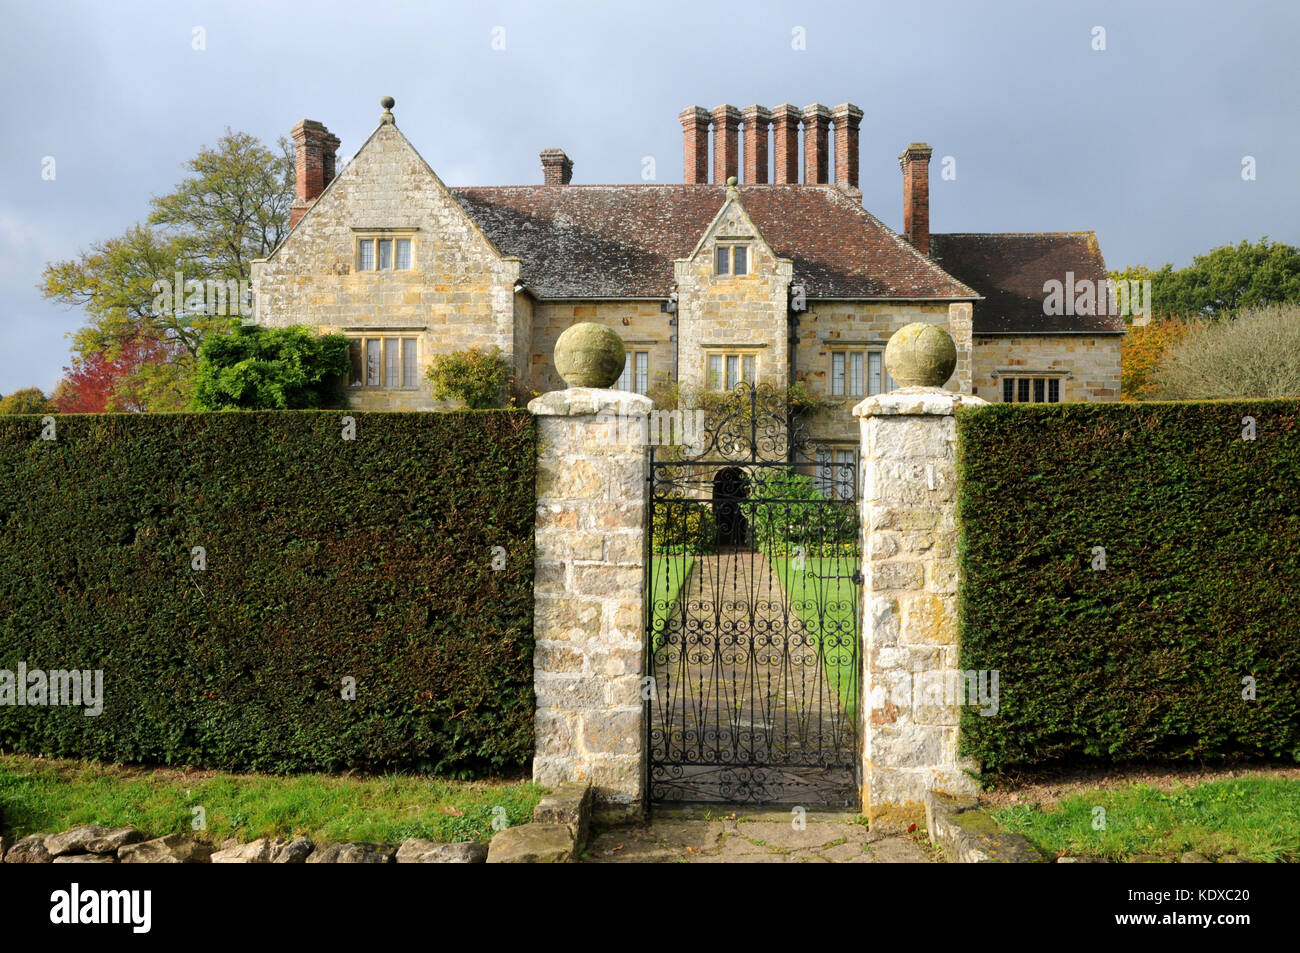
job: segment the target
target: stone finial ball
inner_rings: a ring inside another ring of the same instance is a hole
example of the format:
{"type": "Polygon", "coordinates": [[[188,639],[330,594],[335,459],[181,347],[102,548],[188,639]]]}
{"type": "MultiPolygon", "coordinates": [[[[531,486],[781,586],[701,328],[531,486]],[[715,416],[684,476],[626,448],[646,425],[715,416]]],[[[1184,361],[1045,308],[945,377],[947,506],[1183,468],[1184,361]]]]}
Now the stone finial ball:
{"type": "Polygon", "coordinates": [[[395,104],[395,99],[390,96],[384,96],[381,100],[381,106],[386,110],[391,110],[395,104]]]}
{"type": "Polygon", "coordinates": [[[553,353],[556,369],[569,387],[583,387],[609,388],[618,380],[625,368],[625,350],[621,337],[611,328],[591,322],[581,322],[565,330],[558,338],[553,353]]]}
{"type": "Polygon", "coordinates": [[[884,360],[886,370],[897,385],[941,387],[948,379],[956,367],[957,356],[955,344],[951,336],[943,329],[934,325],[917,322],[905,326],[892,335],[885,349],[884,360]]]}

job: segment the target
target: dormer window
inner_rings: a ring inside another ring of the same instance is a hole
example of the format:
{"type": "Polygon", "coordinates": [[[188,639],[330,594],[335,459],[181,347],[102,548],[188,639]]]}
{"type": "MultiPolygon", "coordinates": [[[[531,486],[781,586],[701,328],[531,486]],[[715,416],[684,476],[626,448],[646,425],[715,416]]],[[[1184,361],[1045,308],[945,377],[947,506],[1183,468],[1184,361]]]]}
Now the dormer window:
{"type": "Polygon", "coordinates": [[[379,271],[410,270],[413,266],[413,238],[384,232],[377,233],[359,233],[356,238],[356,271],[379,271]]]}
{"type": "Polygon", "coordinates": [[[748,244],[718,244],[715,248],[715,275],[748,275],[748,244]]]}

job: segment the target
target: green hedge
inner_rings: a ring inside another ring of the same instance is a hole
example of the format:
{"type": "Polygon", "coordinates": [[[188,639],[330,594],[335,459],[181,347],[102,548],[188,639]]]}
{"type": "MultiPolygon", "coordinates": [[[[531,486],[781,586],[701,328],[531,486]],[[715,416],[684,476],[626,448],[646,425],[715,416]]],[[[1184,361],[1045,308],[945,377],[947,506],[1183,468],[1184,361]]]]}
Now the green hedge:
{"type": "Polygon", "coordinates": [[[1003,405],[958,412],[961,668],[999,670],[1000,710],[993,718],[963,709],[962,750],[993,770],[1066,759],[1208,759],[1232,756],[1300,758],[1300,402],[1276,400],[1190,403],[1003,405]],[[1243,701],[1243,677],[1255,678],[1257,700],[1243,701]],[[1093,546],[1105,548],[1106,570],[1093,570],[1093,546]],[[1255,440],[1243,440],[1244,416],[1257,419],[1255,440]]]}
{"type": "Polygon", "coordinates": [[[342,412],[272,411],[195,415],[83,415],[58,417],[57,442],[42,441],[39,417],[0,417],[0,668],[103,669],[105,708],[97,718],[69,708],[0,707],[0,749],[33,754],[264,771],[416,769],[461,776],[522,766],[533,754],[532,606],[535,431],[531,415],[517,411],[428,414],[355,413],[355,440],[342,440],[342,412]],[[193,546],[206,547],[206,571],[191,569],[193,546]],[[356,679],[356,700],[342,698],[343,678],[356,679]],[[504,569],[493,570],[494,546],[504,547],[504,569]]]}
{"type": "Polygon", "coordinates": [[[761,468],[755,475],[754,485],[750,491],[750,502],[742,502],[739,507],[750,523],[754,547],[766,555],[853,556],[856,551],[855,541],[859,530],[858,509],[852,499],[829,502],[819,489],[815,478],[786,467],[761,468]]]}
{"type": "Polygon", "coordinates": [[[717,528],[711,502],[690,500],[677,493],[668,493],[652,502],[652,531],[653,551],[657,554],[688,554],[693,555],[713,553],[717,544],[717,528]]]}

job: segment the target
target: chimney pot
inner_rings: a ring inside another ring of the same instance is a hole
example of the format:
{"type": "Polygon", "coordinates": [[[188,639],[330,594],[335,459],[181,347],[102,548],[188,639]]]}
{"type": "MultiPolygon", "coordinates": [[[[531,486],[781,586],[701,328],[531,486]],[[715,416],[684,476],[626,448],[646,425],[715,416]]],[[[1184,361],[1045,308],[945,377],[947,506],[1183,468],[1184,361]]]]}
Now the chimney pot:
{"type": "Polygon", "coordinates": [[[708,111],[698,106],[691,106],[682,111],[678,116],[683,128],[684,154],[684,183],[689,184],[707,184],[709,173],[708,151],[709,153],[708,136],[710,116],[708,111]]]}
{"type": "Polygon", "coordinates": [[[903,173],[904,203],[903,233],[906,238],[920,253],[928,256],[930,252],[929,205],[929,191],[928,168],[932,153],[932,148],[925,143],[911,143],[898,158],[903,173]]]}
{"type": "Polygon", "coordinates": [[[821,104],[816,103],[806,106],[803,111],[805,164],[805,184],[827,184],[829,180],[828,159],[830,111],[821,104]]]}
{"type": "Polygon", "coordinates": [[[298,122],[290,132],[295,144],[295,200],[290,210],[290,226],[295,226],[319,197],[335,176],[336,164],[336,154],[340,141],[321,123],[305,119],[298,122]]]}
{"type": "Polygon", "coordinates": [[[798,108],[788,103],[776,106],[772,110],[773,138],[773,170],[772,181],[776,184],[797,184],[799,180],[799,126],[802,114],[798,108]]]}
{"type": "Polygon", "coordinates": [[[554,148],[541,151],[540,157],[544,175],[544,181],[546,185],[570,185],[572,178],[573,162],[562,149],[554,148]]]}
{"type": "Polygon", "coordinates": [[[835,140],[835,183],[844,189],[857,189],[859,185],[859,127],[864,114],[861,109],[850,103],[844,103],[834,107],[832,112],[835,140]]]}

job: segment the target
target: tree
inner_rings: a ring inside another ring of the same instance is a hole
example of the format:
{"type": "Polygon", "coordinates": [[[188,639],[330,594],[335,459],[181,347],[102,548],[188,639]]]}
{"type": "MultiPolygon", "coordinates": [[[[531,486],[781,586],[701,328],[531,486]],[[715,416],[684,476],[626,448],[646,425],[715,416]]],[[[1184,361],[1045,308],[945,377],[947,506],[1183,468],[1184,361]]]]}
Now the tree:
{"type": "Polygon", "coordinates": [[[1155,374],[1159,397],[1167,399],[1266,398],[1300,396],[1300,305],[1286,305],[1244,311],[1236,316],[1216,322],[1204,319],[1193,326],[1165,353],[1155,374]]]}
{"type": "Polygon", "coordinates": [[[1140,400],[1155,399],[1158,389],[1154,375],[1167,349],[1179,340],[1189,327],[1188,323],[1179,319],[1153,317],[1148,325],[1131,325],[1121,344],[1121,394],[1123,400],[1140,400]]]}
{"type": "Polygon", "coordinates": [[[154,410],[182,410],[188,401],[181,389],[168,381],[177,360],[174,343],[138,336],[125,342],[115,349],[116,357],[110,357],[107,350],[93,351],[83,358],[74,358],[72,367],[66,367],[52,399],[61,413],[139,412],[150,407],[154,410]]]}
{"type": "Polygon", "coordinates": [[[212,335],[205,341],[201,350],[192,410],[266,409],[306,409],[340,405],[343,400],[341,382],[349,367],[348,341],[341,335],[317,335],[313,329],[300,326],[268,329],[249,325],[235,325],[226,333],[212,335]]]}
{"type": "Polygon", "coordinates": [[[197,156],[185,164],[192,173],[171,194],[153,199],[150,223],[170,229],[183,244],[187,259],[200,268],[204,277],[221,280],[250,278],[249,262],[268,256],[289,232],[289,210],[294,197],[295,158],[286,139],[279,140],[279,153],[274,153],[253,136],[227,128],[215,148],[203,147],[197,156]]]}
{"type": "Polygon", "coordinates": [[[33,387],[16,391],[0,400],[0,415],[11,414],[51,414],[57,412],[57,408],[39,388],[33,387]]]}
{"type": "Polygon", "coordinates": [[[498,408],[505,405],[512,376],[511,369],[498,347],[489,352],[475,348],[437,356],[425,376],[433,384],[433,397],[437,400],[461,400],[469,409],[483,409],[498,408]]]}
{"type": "Polygon", "coordinates": [[[186,406],[192,398],[200,348],[206,336],[228,326],[231,311],[228,293],[223,307],[215,306],[215,296],[191,293],[189,283],[221,285],[248,281],[250,260],[268,255],[288,232],[288,209],[293,197],[293,160],[283,139],[276,155],[251,136],[227,130],[214,149],[205,147],[186,165],[191,174],[170,194],[153,199],[149,223],[132,225],[122,236],[94,244],[77,259],[47,264],[39,288],[47,298],[85,310],[89,322],[73,335],[73,367],[101,355],[106,365],[117,365],[131,341],[155,341],[160,360],[127,363],[130,369],[114,384],[117,404],[132,404],[142,410],[173,410],[186,406]],[[175,288],[178,272],[183,285],[175,288]]]}
{"type": "Polygon", "coordinates": [[[1226,245],[1194,258],[1191,265],[1177,271],[1168,263],[1154,272],[1141,266],[1111,273],[1111,279],[1130,278],[1152,280],[1153,312],[1157,316],[1203,317],[1215,320],[1245,308],[1300,302],[1300,248],[1276,242],[1270,243],[1265,236],[1255,245],[1244,240],[1235,246],[1226,245]]]}

